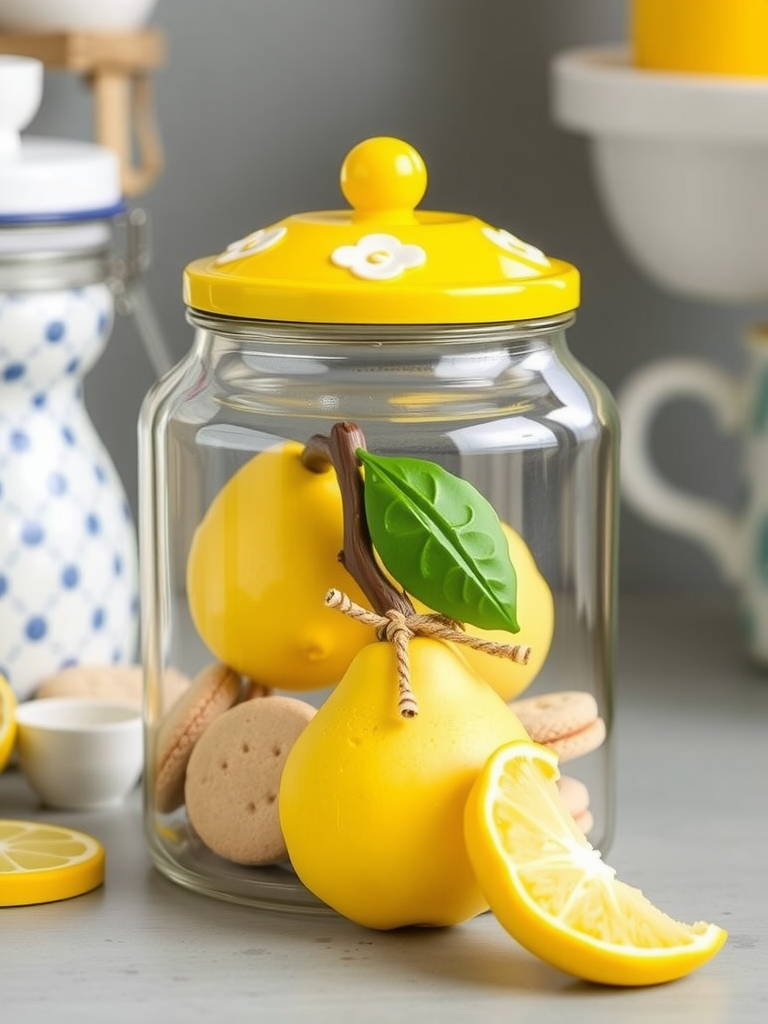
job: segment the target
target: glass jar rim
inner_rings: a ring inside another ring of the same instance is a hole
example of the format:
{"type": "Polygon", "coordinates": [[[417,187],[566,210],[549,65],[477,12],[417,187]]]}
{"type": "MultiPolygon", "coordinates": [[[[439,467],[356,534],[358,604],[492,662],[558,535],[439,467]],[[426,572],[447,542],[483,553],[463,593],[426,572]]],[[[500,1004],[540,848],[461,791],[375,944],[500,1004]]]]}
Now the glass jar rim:
{"type": "Polygon", "coordinates": [[[576,320],[576,310],[547,317],[524,320],[483,323],[429,324],[381,324],[323,323],[267,320],[224,316],[187,306],[187,321],[194,326],[232,341],[257,340],[262,343],[282,344],[288,341],[296,344],[329,343],[345,344],[382,342],[391,344],[422,343],[438,343],[499,342],[511,336],[517,340],[557,332],[570,326],[576,320]]]}

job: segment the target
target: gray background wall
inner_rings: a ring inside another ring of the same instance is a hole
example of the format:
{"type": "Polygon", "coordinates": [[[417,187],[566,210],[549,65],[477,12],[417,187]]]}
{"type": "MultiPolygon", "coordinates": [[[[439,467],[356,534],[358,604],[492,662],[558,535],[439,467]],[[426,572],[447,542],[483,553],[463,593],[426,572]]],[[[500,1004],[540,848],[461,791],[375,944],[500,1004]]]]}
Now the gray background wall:
{"type": "MultiPolygon", "coordinates": [[[[422,152],[432,172],[425,206],[472,212],[579,266],[584,278],[583,307],[571,336],[572,350],[615,391],[634,368],[666,353],[704,355],[737,372],[741,367],[740,336],[763,311],[694,303],[660,291],[629,263],[606,224],[591,180],[586,141],[554,127],[549,114],[548,63],[561,49],[626,39],[627,0],[160,0],[152,21],[166,32],[170,59],[154,81],[167,162],[163,178],[141,202],[152,212],[155,255],[148,286],[171,349],[180,358],[191,342],[181,300],[181,271],[188,260],[222,249],[232,239],[297,210],[338,206],[343,202],[336,183],[339,163],[349,146],[373,134],[395,134],[410,140],[422,152]]],[[[137,485],[135,425],[141,401],[153,373],[131,323],[122,322],[86,385],[86,401],[135,504],[137,485]]],[[[715,590],[722,585],[709,559],[690,544],[652,528],[624,508],[621,531],[621,580],[625,589],[715,590]]],[[[737,491],[735,447],[717,435],[701,410],[683,408],[660,417],[657,440],[663,467],[695,489],[731,503],[737,491]]],[[[43,108],[30,130],[35,134],[91,138],[91,100],[86,85],[64,73],[49,72],[43,108]]]]}

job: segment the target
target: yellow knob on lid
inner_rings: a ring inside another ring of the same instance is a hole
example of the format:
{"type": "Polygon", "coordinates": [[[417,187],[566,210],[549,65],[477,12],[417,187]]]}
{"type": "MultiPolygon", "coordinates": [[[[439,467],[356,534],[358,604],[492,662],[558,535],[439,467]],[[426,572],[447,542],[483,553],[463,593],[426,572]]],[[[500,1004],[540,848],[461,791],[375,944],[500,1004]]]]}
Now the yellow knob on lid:
{"type": "Polygon", "coordinates": [[[232,242],[222,253],[189,263],[184,273],[184,298],[189,307],[222,316],[309,323],[412,324],[490,323],[551,317],[577,308],[579,300],[579,273],[571,264],[549,257],[509,232],[465,214],[417,209],[427,187],[427,172],[420,154],[405,141],[388,137],[366,139],[351,150],[341,166],[341,189],[352,209],[295,214],[232,242]]]}
{"type": "Polygon", "coordinates": [[[351,150],[342,164],[340,179],[342,192],[354,211],[354,221],[368,218],[385,220],[391,223],[401,220],[406,222],[415,220],[413,212],[425,195],[427,184],[427,171],[421,156],[413,147],[398,139],[387,137],[379,137],[363,141],[351,150]]]}

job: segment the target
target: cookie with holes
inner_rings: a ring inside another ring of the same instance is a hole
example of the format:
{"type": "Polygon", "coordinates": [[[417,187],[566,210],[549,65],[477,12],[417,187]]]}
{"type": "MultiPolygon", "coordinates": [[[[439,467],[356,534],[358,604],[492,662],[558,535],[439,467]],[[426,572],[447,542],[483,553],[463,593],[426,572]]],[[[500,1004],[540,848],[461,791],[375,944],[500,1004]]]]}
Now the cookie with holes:
{"type": "Polygon", "coordinates": [[[273,864],[286,859],[287,855],[279,820],[277,797],[284,764],[292,745],[317,710],[305,701],[287,696],[266,696],[236,705],[213,721],[194,747],[187,767],[185,789],[186,810],[193,829],[208,848],[227,860],[250,866],[273,864]]]}

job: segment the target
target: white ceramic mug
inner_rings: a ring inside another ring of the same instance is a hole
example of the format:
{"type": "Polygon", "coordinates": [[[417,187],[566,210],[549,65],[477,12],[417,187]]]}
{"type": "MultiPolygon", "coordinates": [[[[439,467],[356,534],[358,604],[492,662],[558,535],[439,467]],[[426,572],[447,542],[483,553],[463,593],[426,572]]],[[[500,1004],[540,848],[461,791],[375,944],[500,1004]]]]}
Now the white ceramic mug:
{"type": "Polygon", "coordinates": [[[741,380],[714,365],[696,358],[662,359],[634,373],[617,395],[622,425],[622,489],[624,498],[633,509],[658,526],[691,539],[704,548],[716,562],[725,581],[737,587],[741,595],[749,652],[757,661],[768,665],[768,328],[754,328],[746,337],[747,371],[741,380]],[[649,442],[650,429],[661,407],[680,398],[697,399],[710,408],[720,429],[741,437],[744,500],[737,514],[717,505],[714,501],[689,493],[665,479],[653,464],[649,442]]]}

